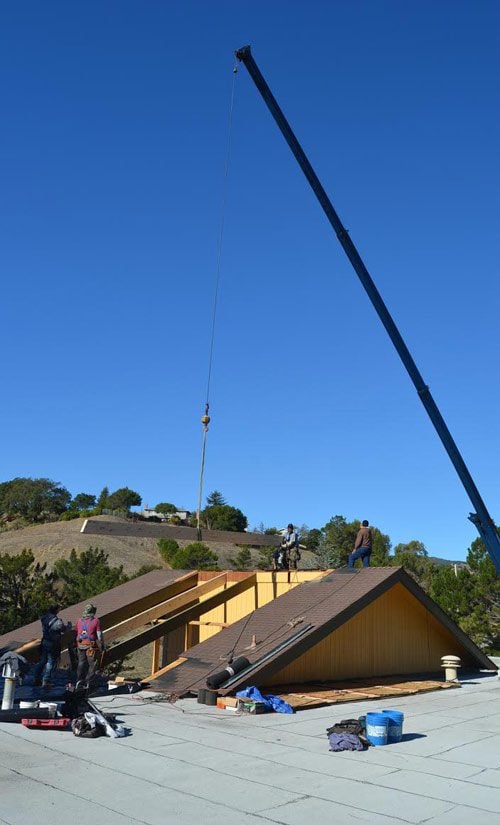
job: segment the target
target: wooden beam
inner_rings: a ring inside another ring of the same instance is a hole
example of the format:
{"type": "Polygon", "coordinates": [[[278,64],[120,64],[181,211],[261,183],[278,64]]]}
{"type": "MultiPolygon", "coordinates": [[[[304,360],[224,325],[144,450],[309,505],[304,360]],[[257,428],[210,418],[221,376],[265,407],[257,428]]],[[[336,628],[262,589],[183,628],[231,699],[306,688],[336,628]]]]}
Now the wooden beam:
{"type": "Polygon", "coordinates": [[[104,636],[107,643],[168,614],[174,612],[199,598],[212,590],[225,584],[226,582],[226,573],[222,573],[216,577],[183,592],[130,617],[106,630],[104,636]]]}
{"type": "Polygon", "coordinates": [[[160,602],[171,598],[196,586],[198,582],[198,571],[192,571],[175,580],[168,583],[161,589],[148,594],[128,604],[124,604],[104,615],[98,615],[103,631],[154,606],[160,602]]]}
{"type": "Polygon", "coordinates": [[[205,621],[198,621],[194,620],[189,622],[189,626],[214,626],[218,627],[223,628],[230,626],[230,623],[225,622],[205,621]]]}
{"type": "Polygon", "coordinates": [[[162,648],[162,638],[158,639],[155,639],[153,643],[153,650],[152,659],[151,674],[155,673],[159,669],[159,665],[162,648]]]}
{"type": "MultiPolygon", "coordinates": [[[[129,604],[123,605],[99,618],[103,629],[114,627],[117,621],[121,621],[125,617],[134,618],[138,610],[142,608],[143,612],[152,605],[154,610],[155,602],[160,597],[163,601],[166,594],[171,598],[188,590],[192,590],[197,585],[198,577],[198,571],[192,571],[173,581],[168,583],[164,587],[129,604]]],[[[20,646],[15,652],[22,654],[30,661],[35,661],[38,654],[41,638],[37,638],[20,646]]],[[[62,641],[62,650],[60,664],[64,667],[69,664],[69,656],[67,647],[74,638],[74,629],[64,634],[62,641]]],[[[110,639],[108,630],[106,637],[110,639]]],[[[112,634],[111,639],[116,637],[112,634]]]]}
{"type": "Polygon", "coordinates": [[[187,661],[188,658],[180,657],[179,658],[157,671],[151,674],[150,679],[151,680],[155,679],[167,672],[177,667],[187,661]]]}
{"type": "Polygon", "coordinates": [[[163,622],[152,626],[133,637],[110,648],[106,651],[105,662],[107,663],[121,658],[179,627],[186,626],[190,621],[199,619],[199,617],[255,585],[255,574],[250,574],[243,580],[239,581],[207,599],[180,612],[163,622]]]}

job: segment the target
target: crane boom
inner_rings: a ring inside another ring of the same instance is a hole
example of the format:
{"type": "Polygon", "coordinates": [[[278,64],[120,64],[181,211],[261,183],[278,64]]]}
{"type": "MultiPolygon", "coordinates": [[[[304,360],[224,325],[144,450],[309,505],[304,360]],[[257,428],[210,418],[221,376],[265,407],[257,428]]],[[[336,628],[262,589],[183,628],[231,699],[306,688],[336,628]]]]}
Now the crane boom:
{"type": "Polygon", "coordinates": [[[451,434],[396,325],[349,234],[343,225],[328,196],[251,54],[251,46],[245,46],[235,52],[238,60],[244,64],[315,194],[382,323],[385,328],[415,387],[419,397],[464,487],[475,510],[469,517],[478,530],[494,563],[497,573],[500,572],[500,539],[493,521],[451,434]]]}

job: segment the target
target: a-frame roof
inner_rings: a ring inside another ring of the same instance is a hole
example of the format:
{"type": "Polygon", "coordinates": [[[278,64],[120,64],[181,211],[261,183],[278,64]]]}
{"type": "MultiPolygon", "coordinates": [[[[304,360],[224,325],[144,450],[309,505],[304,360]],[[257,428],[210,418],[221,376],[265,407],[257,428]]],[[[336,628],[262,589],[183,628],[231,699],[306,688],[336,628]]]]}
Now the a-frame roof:
{"type": "Polygon", "coordinates": [[[245,656],[252,666],[221,685],[218,691],[222,694],[232,692],[249,684],[265,684],[265,680],[285,667],[346,622],[399,582],[409,590],[423,605],[456,639],[469,655],[471,660],[479,668],[493,670],[497,667],[423,590],[401,567],[388,567],[334,572],[322,578],[301,584],[210,638],[183,653],[186,661],[155,679],[155,685],[177,696],[205,688],[207,677],[225,668],[231,657],[245,656]]]}

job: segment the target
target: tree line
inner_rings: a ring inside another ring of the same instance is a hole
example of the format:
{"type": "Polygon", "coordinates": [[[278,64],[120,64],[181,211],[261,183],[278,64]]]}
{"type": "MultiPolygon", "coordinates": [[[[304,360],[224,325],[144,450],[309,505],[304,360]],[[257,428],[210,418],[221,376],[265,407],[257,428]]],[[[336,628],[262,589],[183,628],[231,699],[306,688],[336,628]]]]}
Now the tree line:
{"type": "Polygon", "coordinates": [[[102,550],[92,547],[78,554],[73,548],[68,559],[59,559],[54,564],[52,570],[47,571],[47,565],[36,562],[33,553],[29,548],[16,555],[0,554],[0,634],[7,633],[19,627],[37,620],[50,605],[56,603],[64,607],[83,601],[126,582],[155,568],[154,565],[141,567],[133,576],[127,576],[123,571],[123,566],[111,566],[108,562],[108,555],[102,550]]]}
{"type": "Polygon", "coordinates": [[[21,519],[31,523],[40,523],[61,518],[76,518],[82,515],[100,514],[105,510],[120,510],[128,512],[131,506],[141,506],[142,499],[139,493],[125,486],[112,492],[105,486],[98,496],[90,493],[80,492],[73,497],[69,491],[59,483],[47,478],[17,477],[11,480],[0,483],[0,516],[5,520],[21,519]]]}
{"type": "MultiPolygon", "coordinates": [[[[47,478],[36,478],[19,477],[0,483],[0,519],[5,524],[17,520],[30,524],[95,516],[108,512],[117,512],[128,515],[131,507],[142,505],[142,497],[138,492],[127,487],[122,487],[112,492],[105,486],[98,495],[86,492],[80,492],[73,496],[68,489],[59,483],[47,478]]],[[[208,529],[235,531],[244,531],[248,526],[248,519],[240,509],[230,505],[219,491],[215,490],[207,496],[206,505],[200,515],[201,526],[208,529]]],[[[170,502],[159,502],[154,509],[160,514],[170,516],[183,509],[170,502]]],[[[192,515],[189,523],[196,527],[196,516],[192,515]]]]}

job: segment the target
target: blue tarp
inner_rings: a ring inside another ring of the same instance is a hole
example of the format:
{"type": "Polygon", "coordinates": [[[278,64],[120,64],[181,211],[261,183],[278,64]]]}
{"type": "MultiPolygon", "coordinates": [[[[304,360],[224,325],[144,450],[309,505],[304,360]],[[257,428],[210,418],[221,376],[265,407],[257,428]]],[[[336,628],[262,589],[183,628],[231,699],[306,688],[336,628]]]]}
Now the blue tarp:
{"type": "Polygon", "coordinates": [[[251,686],[235,693],[237,697],[250,699],[256,702],[262,702],[269,708],[275,712],[291,714],[294,712],[292,707],[278,696],[272,695],[263,696],[257,687],[251,686]]]}

